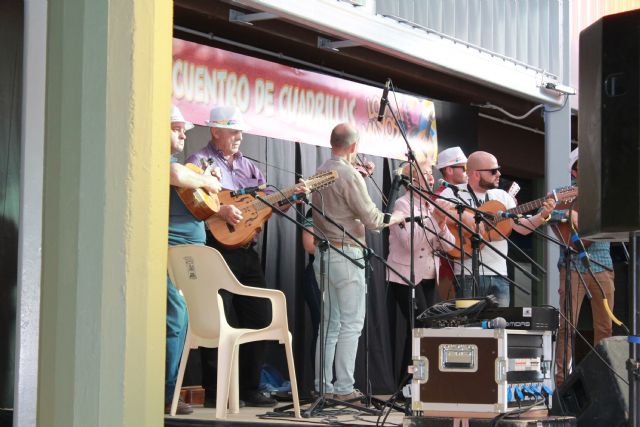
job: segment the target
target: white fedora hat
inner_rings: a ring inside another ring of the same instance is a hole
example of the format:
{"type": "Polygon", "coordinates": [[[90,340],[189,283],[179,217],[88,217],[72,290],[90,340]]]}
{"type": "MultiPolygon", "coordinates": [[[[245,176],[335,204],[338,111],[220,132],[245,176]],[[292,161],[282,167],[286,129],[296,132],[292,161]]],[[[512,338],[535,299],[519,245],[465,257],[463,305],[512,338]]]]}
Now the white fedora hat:
{"type": "Polygon", "coordinates": [[[467,163],[467,158],[459,146],[455,146],[444,150],[439,153],[437,158],[436,169],[442,169],[446,167],[458,165],[467,163]]]}
{"type": "Polygon", "coordinates": [[[185,119],[180,110],[177,106],[173,105],[172,104],[171,113],[171,123],[178,122],[184,123],[185,127],[185,130],[189,130],[193,128],[194,127],[193,123],[190,122],[185,119]]]}
{"type": "Polygon", "coordinates": [[[237,107],[227,106],[216,106],[210,110],[210,118],[207,124],[210,127],[229,129],[244,131],[248,130],[249,126],[245,123],[241,112],[237,107]]]}

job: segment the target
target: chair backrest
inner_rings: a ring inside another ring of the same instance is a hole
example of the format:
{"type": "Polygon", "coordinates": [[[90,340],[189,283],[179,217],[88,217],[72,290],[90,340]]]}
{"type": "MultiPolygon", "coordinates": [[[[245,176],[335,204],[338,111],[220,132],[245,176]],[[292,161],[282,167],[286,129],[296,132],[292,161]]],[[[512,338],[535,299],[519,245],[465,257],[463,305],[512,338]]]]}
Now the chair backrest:
{"type": "Polygon", "coordinates": [[[190,332],[198,337],[210,340],[218,340],[220,329],[218,294],[219,289],[226,289],[232,292],[240,285],[220,253],[212,248],[200,245],[177,245],[169,247],[168,270],[175,286],[182,291],[188,306],[190,332]]]}

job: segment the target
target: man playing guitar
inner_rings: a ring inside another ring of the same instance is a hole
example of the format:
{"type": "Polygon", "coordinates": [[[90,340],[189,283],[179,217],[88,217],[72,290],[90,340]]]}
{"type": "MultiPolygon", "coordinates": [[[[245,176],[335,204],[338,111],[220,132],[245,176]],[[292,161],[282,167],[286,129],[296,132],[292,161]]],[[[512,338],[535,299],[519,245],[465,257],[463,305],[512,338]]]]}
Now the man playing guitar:
{"type": "MultiPolygon", "coordinates": [[[[211,139],[207,145],[187,158],[186,162],[198,165],[211,163],[220,169],[222,187],[227,190],[237,190],[257,187],[266,184],[265,177],[254,163],[242,155],[240,148],[244,131],[248,129],[238,108],[229,106],[213,107],[208,123],[211,139]]],[[[259,392],[258,387],[265,349],[265,341],[260,341],[240,346],[240,376],[239,380],[240,398],[247,406],[267,407],[276,405],[276,401],[259,392]]],[[[255,249],[256,237],[243,247],[229,248],[221,243],[207,230],[207,245],[215,248],[220,252],[236,277],[243,285],[263,288],[267,287],[259,256],[255,249]]],[[[269,303],[266,299],[235,296],[224,294],[225,309],[235,312],[238,324],[233,326],[257,329],[267,326],[271,320],[271,312],[269,303]]],[[[215,407],[216,391],[217,349],[201,348],[202,370],[202,381],[205,392],[204,407],[215,407]]],[[[242,211],[233,204],[222,204],[217,214],[223,218],[229,226],[237,226],[243,219],[242,211]]],[[[306,189],[302,183],[297,191],[303,193],[306,189]]]]}
{"type": "MultiPolygon", "coordinates": [[[[514,208],[516,204],[515,200],[506,192],[498,188],[501,173],[499,164],[495,156],[487,152],[477,151],[468,156],[467,167],[468,184],[459,186],[457,197],[449,187],[440,194],[448,198],[456,198],[468,205],[477,208],[487,201],[496,200],[502,203],[506,209],[514,208]]],[[[491,294],[497,297],[500,306],[509,306],[510,302],[509,284],[504,278],[507,274],[506,260],[496,254],[490,247],[484,247],[480,252],[480,261],[484,264],[480,269],[480,281],[477,285],[477,291],[475,296],[485,296],[491,294]],[[494,271],[487,269],[484,265],[492,268],[494,271]]],[[[555,205],[555,199],[549,198],[544,201],[542,208],[538,214],[525,220],[528,229],[514,222],[513,229],[523,235],[531,234],[532,230],[547,222],[555,205]]],[[[474,279],[470,274],[471,270],[471,257],[467,256],[464,263],[465,273],[465,282],[460,284],[460,288],[457,292],[458,297],[473,297],[474,279]]],[[[508,241],[500,240],[491,243],[495,248],[506,255],[508,251],[508,241]]],[[[459,262],[454,265],[454,271],[458,279],[462,268],[459,262]]],[[[475,224],[467,224],[473,228],[475,224]]]]}

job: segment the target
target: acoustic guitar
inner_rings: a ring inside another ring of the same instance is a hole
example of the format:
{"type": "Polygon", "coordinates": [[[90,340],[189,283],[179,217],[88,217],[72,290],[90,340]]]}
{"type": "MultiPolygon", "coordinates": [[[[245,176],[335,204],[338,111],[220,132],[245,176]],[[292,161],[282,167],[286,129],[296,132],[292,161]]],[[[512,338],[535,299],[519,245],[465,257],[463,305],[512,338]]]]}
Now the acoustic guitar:
{"type": "MultiPolygon", "coordinates": [[[[250,243],[256,234],[261,231],[263,225],[270,217],[273,209],[268,205],[250,195],[231,196],[231,191],[226,190],[218,193],[221,205],[233,205],[241,211],[243,218],[241,222],[235,225],[231,225],[218,215],[210,217],[206,221],[207,226],[216,240],[226,247],[231,248],[242,247],[250,243]]],[[[303,180],[309,190],[316,190],[324,188],[334,183],[338,177],[337,171],[327,171],[303,180]]],[[[262,191],[257,193],[268,202],[277,206],[280,202],[285,201],[295,193],[296,186],[293,186],[266,196],[262,191]]]]}
{"type": "MultiPolygon", "coordinates": [[[[496,228],[503,235],[508,237],[512,231],[513,223],[513,219],[494,216],[499,211],[512,214],[521,215],[539,209],[547,198],[554,197],[556,201],[556,209],[564,209],[577,197],[578,191],[577,187],[563,187],[553,191],[550,196],[547,196],[522,204],[507,210],[502,202],[495,200],[490,200],[481,205],[478,209],[488,214],[484,216],[484,219],[496,228]]],[[[485,224],[481,224],[480,233],[483,239],[489,242],[503,240],[502,236],[490,226],[485,224]]],[[[466,256],[471,256],[472,251],[470,233],[463,229],[463,245],[466,256]]],[[[446,224],[456,240],[455,245],[460,247],[459,233],[456,224],[450,223],[446,224]]],[[[468,218],[464,221],[470,228],[475,229],[475,222],[472,218],[474,214],[467,210],[463,214],[468,218]]],[[[455,258],[460,258],[460,250],[453,248],[447,253],[455,258]]]]}
{"type": "MultiPolygon", "coordinates": [[[[176,192],[186,207],[194,217],[201,221],[205,220],[218,212],[220,208],[220,204],[218,196],[216,194],[210,193],[202,188],[193,189],[176,187],[176,192]]],[[[211,170],[214,166],[210,163],[204,170],[192,163],[188,163],[184,166],[199,174],[211,173],[211,170]]]]}

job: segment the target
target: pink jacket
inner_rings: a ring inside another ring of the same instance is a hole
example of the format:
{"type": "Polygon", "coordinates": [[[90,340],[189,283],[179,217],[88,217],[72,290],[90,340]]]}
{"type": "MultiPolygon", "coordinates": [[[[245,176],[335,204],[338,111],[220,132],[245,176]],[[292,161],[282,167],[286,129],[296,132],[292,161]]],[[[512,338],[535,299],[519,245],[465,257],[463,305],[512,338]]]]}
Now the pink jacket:
{"type": "MultiPolygon", "coordinates": [[[[444,251],[449,251],[452,247],[447,241],[454,242],[455,238],[446,227],[442,231],[434,219],[430,219],[434,208],[428,203],[418,197],[414,198],[414,215],[424,217],[423,224],[425,228],[435,231],[437,235],[425,230],[417,223],[415,224],[414,241],[414,267],[416,284],[425,279],[437,279],[440,261],[433,251],[440,249],[444,251]]],[[[410,267],[410,223],[402,225],[394,225],[390,227],[388,264],[409,279],[410,267]]],[[[397,200],[394,209],[394,214],[401,213],[404,217],[409,217],[409,192],[397,200]]],[[[388,281],[405,284],[396,274],[388,269],[388,281]]]]}

